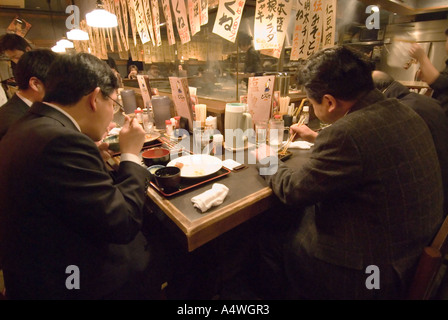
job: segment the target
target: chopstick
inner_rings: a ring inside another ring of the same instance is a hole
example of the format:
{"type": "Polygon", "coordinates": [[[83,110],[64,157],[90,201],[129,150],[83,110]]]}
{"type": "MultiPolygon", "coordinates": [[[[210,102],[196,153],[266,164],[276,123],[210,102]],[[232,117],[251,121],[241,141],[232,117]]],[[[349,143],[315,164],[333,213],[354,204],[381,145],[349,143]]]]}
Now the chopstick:
{"type": "MultiPolygon", "coordinates": [[[[132,127],[132,125],[133,121],[136,116],[135,112],[134,114],[131,115],[130,122],[130,127],[132,127]]],[[[124,111],[122,112],[123,116],[127,116],[127,115],[124,111]]]]}
{"type": "MultiPolygon", "coordinates": [[[[281,155],[285,155],[290,144],[295,138],[296,134],[296,132],[294,132],[288,139],[284,146],[283,147],[278,153],[281,155]]],[[[303,116],[301,116],[297,125],[299,126],[303,125],[304,121],[305,121],[305,117],[303,116]]]]}

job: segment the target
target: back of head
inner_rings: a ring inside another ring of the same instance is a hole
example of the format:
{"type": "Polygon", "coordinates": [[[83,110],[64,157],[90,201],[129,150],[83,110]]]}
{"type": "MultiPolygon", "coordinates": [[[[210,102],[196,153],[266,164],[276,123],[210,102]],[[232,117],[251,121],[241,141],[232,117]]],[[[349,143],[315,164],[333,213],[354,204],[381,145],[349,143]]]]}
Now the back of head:
{"type": "Polygon", "coordinates": [[[382,71],[376,70],[372,72],[372,76],[375,88],[376,88],[381,91],[383,91],[389,87],[394,81],[394,79],[388,74],[382,71]]]}
{"type": "Polygon", "coordinates": [[[2,53],[7,50],[20,50],[25,52],[29,48],[31,48],[30,44],[22,37],[18,35],[9,33],[5,34],[0,37],[0,53],[2,53]]]}
{"type": "Polygon", "coordinates": [[[84,96],[92,92],[96,87],[100,88],[103,95],[108,95],[112,94],[114,90],[118,89],[118,80],[114,73],[107,63],[88,53],[78,53],[76,54],[64,54],[58,57],[51,66],[47,76],[46,87],[46,93],[43,101],[58,103],[62,105],[68,105],[76,103],[84,96]]]}
{"type": "Polygon", "coordinates": [[[42,81],[45,86],[48,71],[52,62],[56,59],[58,55],[52,51],[47,49],[36,49],[24,53],[21,57],[16,66],[14,71],[15,79],[17,83],[20,90],[24,90],[28,89],[29,85],[29,81],[31,77],[35,77],[42,81]]]}
{"type": "Polygon", "coordinates": [[[349,101],[357,99],[362,93],[372,90],[374,87],[371,74],[372,70],[370,64],[358,53],[346,47],[340,46],[324,49],[312,55],[307,62],[299,72],[298,78],[299,84],[304,86],[308,96],[321,104],[322,98],[325,94],[329,94],[338,99],[349,101]]]}

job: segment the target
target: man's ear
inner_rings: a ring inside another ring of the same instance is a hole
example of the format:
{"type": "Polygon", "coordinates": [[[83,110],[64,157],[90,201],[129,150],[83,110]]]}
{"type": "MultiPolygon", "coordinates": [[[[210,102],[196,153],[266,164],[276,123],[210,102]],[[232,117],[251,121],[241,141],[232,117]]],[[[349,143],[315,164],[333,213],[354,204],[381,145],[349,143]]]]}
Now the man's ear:
{"type": "Polygon", "coordinates": [[[96,87],[88,96],[88,100],[90,104],[92,111],[96,111],[98,106],[99,99],[101,99],[102,98],[101,91],[100,87],[96,87]]]}
{"type": "Polygon", "coordinates": [[[329,94],[325,94],[323,97],[323,103],[327,108],[328,112],[331,113],[335,111],[336,109],[337,104],[337,100],[331,95],[329,94]]]}
{"type": "Polygon", "coordinates": [[[41,80],[40,80],[36,77],[30,77],[29,82],[29,87],[33,90],[37,92],[40,92],[40,90],[44,90],[44,86],[41,80]]]}

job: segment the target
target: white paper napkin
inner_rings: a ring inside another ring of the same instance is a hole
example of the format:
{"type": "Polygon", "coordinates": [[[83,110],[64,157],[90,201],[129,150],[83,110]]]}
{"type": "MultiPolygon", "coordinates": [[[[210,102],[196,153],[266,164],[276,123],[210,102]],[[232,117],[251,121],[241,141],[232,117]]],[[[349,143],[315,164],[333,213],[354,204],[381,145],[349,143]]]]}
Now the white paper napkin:
{"type": "Polygon", "coordinates": [[[229,189],[225,185],[218,183],[213,183],[212,188],[190,199],[192,200],[194,206],[204,212],[211,208],[212,206],[216,206],[221,204],[224,200],[228,193],[229,189]]]}
{"type": "Polygon", "coordinates": [[[315,144],[311,143],[307,142],[308,141],[304,141],[298,140],[300,141],[294,141],[290,143],[288,149],[292,148],[301,149],[309,149],[315,144]]]}

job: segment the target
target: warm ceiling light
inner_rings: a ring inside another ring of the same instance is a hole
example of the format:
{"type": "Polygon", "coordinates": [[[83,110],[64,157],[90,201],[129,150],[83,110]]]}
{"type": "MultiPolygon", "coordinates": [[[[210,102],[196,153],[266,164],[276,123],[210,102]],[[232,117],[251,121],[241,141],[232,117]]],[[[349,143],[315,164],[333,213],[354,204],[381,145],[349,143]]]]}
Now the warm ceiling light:
{"type": "Polygon", "coordinates": [[[57,41],[56,45],[64,48],[74,48],[74,46],[73,42],[72,42],[68,40],[63,38],[64,39],[62,39],[58,41],[57,41]]]}
{"type": "Polygon", "coordinates": [[[101,1],[97,1],[97,5],[96,9],[86,14],[86,19],[87,25],[92,26],[90,27],[107,28],[116,27],[118,24],[116,15],[109,12],[104,9],[103,8],[101,1]]]}
{"type": "Polygon", "coordinates": [[[66,33],[69,40],[89,40],[89,36],[88,33],[79,29],[72,29],[66,33]]]}
{"type": "Polygon", "coordinates": [[[54,46],[50,49],[54,52],[60,53],[64,52],[65,54],[65,47],[59,46],[60,45],[56,45],[54,46]]]}

